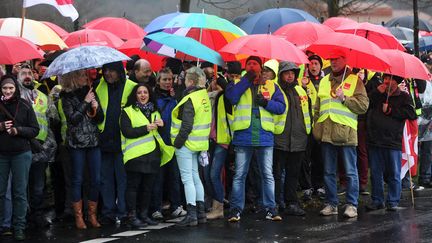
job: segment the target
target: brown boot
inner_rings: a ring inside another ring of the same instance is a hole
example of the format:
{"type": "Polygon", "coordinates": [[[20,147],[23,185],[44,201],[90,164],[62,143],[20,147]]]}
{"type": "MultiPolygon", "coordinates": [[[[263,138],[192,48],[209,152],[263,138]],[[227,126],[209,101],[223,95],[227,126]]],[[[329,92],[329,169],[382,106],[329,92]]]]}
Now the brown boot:
{"type": "Polygon", "coordinates": [[[97,228],[101,227],[101,226],[97,220],[97,206],[98,202],[96,202],[88,200],[88,219],[92,227],[97,228]]]}
{"type": "Polygon", "coordinates": [[[211,212],[207,213],[207,219],[217,219],[224,218],[224,204],[217,201],[218,200],[213,200],[211,212]]]}
{"type": "Polygon", "coordinates": [[[72,203],[72,205],[74,212],[76,227],[79,229],[86,229],[87,227],[85,223],[84,223],[82,211],[82,200],[80,200],[80,201],[72,203]]]}

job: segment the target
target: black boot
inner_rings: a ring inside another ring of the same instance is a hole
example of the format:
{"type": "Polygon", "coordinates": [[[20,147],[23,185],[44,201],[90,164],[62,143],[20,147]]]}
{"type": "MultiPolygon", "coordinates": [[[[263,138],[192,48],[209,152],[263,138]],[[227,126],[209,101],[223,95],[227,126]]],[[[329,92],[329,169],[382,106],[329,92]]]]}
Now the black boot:
{"type": "Polygon", "coordinates": [[[205,223],[207,222],[207,218],[205,210],[205,206],[204,202],[200,201],[197,201],[196,204],[197,213],[197,217],[198,223],[205,223]]]}
{"type": "Polygon", "coordinates": [[[147,227],[147,223],[144,222],[139,219],[136,215],[136,211],[134,210],[130,211],[129,210],[127,222],[128,226],[135,228],[147,227]]]}
{"type": "Polygon", "coordinates": [[[197,226],[198,224],[196,206],[189,204],[188,204],[186,208],[187,208],[187,214],[182,221],[179,222],[175,225],[180,226],[197,226]]]}

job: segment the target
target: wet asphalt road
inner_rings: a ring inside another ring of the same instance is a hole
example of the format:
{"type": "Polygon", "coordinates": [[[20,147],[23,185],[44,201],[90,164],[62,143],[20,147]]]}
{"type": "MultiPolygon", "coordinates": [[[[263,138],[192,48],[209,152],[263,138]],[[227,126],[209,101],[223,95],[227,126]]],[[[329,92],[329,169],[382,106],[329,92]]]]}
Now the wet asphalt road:
{"type": "MultiPolygon", "coordinates": [[[[406,208],[396,212],[389,212],[385,210],[380,210],[372,212],[366,212],[360,204],[358,219],[347,219],[342,216],[343,210],[339,208],[339,216],[322,217],[318,215],[319,207],[308,206],[306,217],[283,216],[283,222],[270,222],[264,219],[264,214],[247,213],[242,215],[241,223],[229,223],[224,220],[211,221],[206,224],[195,227],[179,228],[174,226],[170,226],[159,229],[145,229],[134,236],[111,236],[118,233],[123,233],[132,230],[125,226],[111,226],[98,229],[76,230],[72,222],[56,222],[49,228],[41,230],[27,230],[28,242],[36,243],[55,242],[63,243],[88,241],[93,242],[212,242],[432,242],[432,197],[416,198],[416,207],[412,208],[410,200],[402,200],[400,205],[406,208]],[[101,238],[107,238],[116,240],[105,241],[101,238]]],[[[1,242],[14,242],[12,237],[1,237],[1,242]]]]}

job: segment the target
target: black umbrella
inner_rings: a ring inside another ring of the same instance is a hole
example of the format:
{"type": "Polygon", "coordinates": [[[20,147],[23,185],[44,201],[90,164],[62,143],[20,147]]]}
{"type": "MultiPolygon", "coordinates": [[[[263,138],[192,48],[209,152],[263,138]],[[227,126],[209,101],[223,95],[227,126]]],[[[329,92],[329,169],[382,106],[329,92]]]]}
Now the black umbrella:
{"type": "Polygon", "coordinates": [[[41,66],[45,66],[48,67],[54,60],[56,58],[65,52],[67,52],[64,50],[59,50],[51,53],[45,54],[44,59],[40,64],[41,66]]]}
{"type": "Polygon", "coordinates": [[[387,28],[400,42],[404,44],[413,42],[414,38],[414,31],[411,29],[403,27],[387,27],[387,28]]]}
{"type": "MultiPolygon", "coordinates": [[[[406,16],[402,17],[399,17],[392,19],[385,24],[385,26],[392,27],[399,26],[408,28],[413,29],[414,27],[414,17],[412,16],[406,16]]],[[[430,32],[432,31],[432,25],[428,21],[421,19],[419,19],[419,30],[422,30],[430,32]]]]}

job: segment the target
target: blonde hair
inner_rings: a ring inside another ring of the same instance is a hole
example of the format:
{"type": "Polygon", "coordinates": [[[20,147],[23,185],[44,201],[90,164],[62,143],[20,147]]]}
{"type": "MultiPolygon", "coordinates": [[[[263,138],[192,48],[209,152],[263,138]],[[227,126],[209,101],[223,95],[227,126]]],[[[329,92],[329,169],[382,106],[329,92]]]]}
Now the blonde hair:
{"type": "Polygon", "coordinates": [[[81,86],[78,81],[81,77],[82,75],[86,75],[85,70],[76,70],[78,71],[73,71],[59,76],[59,83],[62,87],[62,91],[69,92],[73,91],[81,87],[81,86]]]}
{"type": "Polygon", "coordinates": [[[193,81],[193,85],[196,86],[203,87],[205,88],[206,81],[205,76],[205,74],[203,70],[197,67],[191,67],[186,71],[186,75],[184,79],[193,81]]]}

